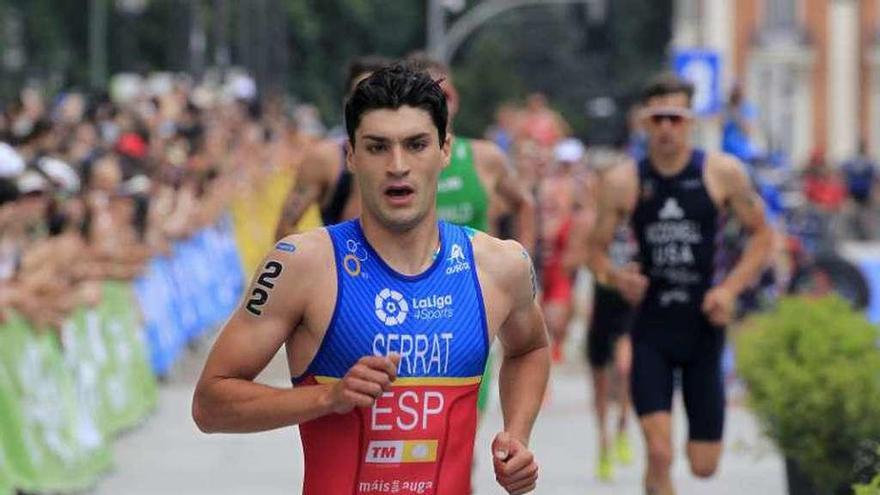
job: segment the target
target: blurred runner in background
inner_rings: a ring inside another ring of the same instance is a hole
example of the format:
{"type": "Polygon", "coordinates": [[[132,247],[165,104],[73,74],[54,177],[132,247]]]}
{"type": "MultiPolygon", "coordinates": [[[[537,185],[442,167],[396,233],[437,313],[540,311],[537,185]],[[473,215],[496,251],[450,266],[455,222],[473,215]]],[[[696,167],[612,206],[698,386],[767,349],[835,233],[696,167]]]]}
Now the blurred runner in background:
{"type": "MultiPolygon", "coordinates": [[[[486,140],[466,138],[454,134],[453,120],[458,110],[459,98],[449,68],[445,65],[418,52],[409,57],[409,63],[416,69],[426,71],[438,81],[447,99],[449,110],[448,132],[452,137],[450,164],[442,170],[438,183],[437,204],[438,218],[484,232],[494,234],[489,222],[490,202],[497,197],[510,207],[511,213],[516,220],[513,236],[530,252],[534,254],[535,238],[535,211],[533,195],[525,189],[508,163],[506,157],[496,144],[486,140]]],[[[492,362],[490,358],[482,381],[478,406],[482,413],[488,402],[492,362]]]]}
{"type": "MultiPolygon", "coordinates": [[[[334,139],[324,139],[312,145],[304,159],[292,189],[285,200],[278,226],[276,230],[276,238],[281,238],[292,233],[308,208],[314,204],[320,205],[322,223],[328,226],[357,216],[359,205],[356,186],[353,182],[351,173],[347,168],[345,162],[345,142],[334,139]]],[[[358,83],[375,71],[387,65],[391,60],[376,56],[367,56],[354,59],[350,62],[345,83],[346,95],[350,94],[358,83]]]]}
{"type": "Polygon", "coordinates": [[[649,139],[649,156],[640,162],[611,169],[600,185],[599,214],[590,249],[590,265],[598,283],[615,287],[630,304],[638,307],[632,330],[633,368],[631,381],[633,401],[647,445],[646,493],[666,495],[674,493],[670,473],[672,463],[671,412],[675,370],[681,369],[681,383],[689,426],[687,452],[692,472],[701,478],[714,475],[721,456],[725,406],[721,359],[726,325],[733,320],[737,296],[754,282],[768,264],[773,235],[765,220],[763,204],[742,164],[734,156],[695,149],[691,143],[693,86],[670,73],[652,80],[643,94],[643,116],[649,139]],[[732,213],[740,222],[751,239],[737,265],[724,277],[715,272],[715,246],[721,214],[732,213]],[[638,242],[640,267],[619,268],[611,261],[608,250],[618,225],[629,222],[638,242]]]}

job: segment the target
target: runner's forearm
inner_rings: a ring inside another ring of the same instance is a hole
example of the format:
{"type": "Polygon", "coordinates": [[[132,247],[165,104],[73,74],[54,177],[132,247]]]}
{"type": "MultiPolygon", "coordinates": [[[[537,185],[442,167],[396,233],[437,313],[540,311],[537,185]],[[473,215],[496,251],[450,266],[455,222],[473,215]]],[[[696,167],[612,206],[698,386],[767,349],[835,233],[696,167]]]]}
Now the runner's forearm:
{"type": "Polygon", "coordinates": [[[591,242],[587,259],[587,266],[597,283],[601,285],[608,286],[612,285],[612,272],[614,268],[610,258],[607,253],[608,245],[598,245],[591,242]]]}
{"type": "Polygon", "coordinates": [[[330,413],[329,403],[325,400],[327,389],[326,385],[305,386],[293,388],[277,388],[241,379],[231,378],[218,378],[196,391],[193,403],[193,416],[198,426],[203,432],[242,433],[265,431],[303,423],[330,413]]]}
{"type": "Polygon", "coordinates": [[[276,240],[292,234],[296,233],[296,227],[310,205],[317,200],[318,196],[317,192],[310,186],[298,183],[289,194],[284,203],[278,223],[276,227],[276,240]]]}
{"type": "Polygon", "coordinates": [[[773,230],[765,224],[760,230],[753,232],[739,261],[721,285],[737,295],[741,293],[754,282],[768,265],[770,258],[773,242],[773,230]]]}
{"type": "Polygon", "coordinates": [[[299,221],[302,217],[305,209],[299,201],[295,200],[291,204],[285,205],[282,210],[280,218],[276,227],[276,231],[275,236],[276,240],[287,236],[296,233],[296,227],[299,221]]]}
{"type": "Polygon", "coordinates": [[[550,363],[549,347],[543,346],[517,356],[506,356],[502,362],[499,378],[500,397],[504,422],[504,429],[524,444],[528,446],[532,428],[542,403],[549,375],[550,363]]]}
{"type": "Polygon", "coordinates": [[[535,226],[536,214],[534,201],[526,195],[520,204],[517,213],[517,225],[518,241],[527,249],[529,253],[535,254],[536,244],[536,237],[535,226]]]}

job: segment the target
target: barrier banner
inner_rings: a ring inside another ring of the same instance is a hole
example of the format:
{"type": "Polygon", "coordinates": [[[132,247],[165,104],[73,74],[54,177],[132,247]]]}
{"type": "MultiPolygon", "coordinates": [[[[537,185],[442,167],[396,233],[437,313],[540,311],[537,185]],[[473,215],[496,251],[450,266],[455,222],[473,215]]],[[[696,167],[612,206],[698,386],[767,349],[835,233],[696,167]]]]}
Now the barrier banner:
{"type": "Polygon", "coordinates": [[[134,289],[144,317],[144,328],[149,350],[151,367],[157,376],[166,376],[186,342],[182,331],[183,325],[179,316],[175,300],[178,296],[171,272],[169,257],[159,256],[150,260],[144,274],[134,282],[134,289]]]}
{"type": "Polygon", "coordinates": [[[80,307],[66,320],[60,331],[63,360],[67,376],[72,378],[73,391],[76,397],[78,432],[87,443],[101,445],[106,437],[100,426],[110,417],[103,391],[102,372],[108,360],[107,349],[102,337],[100,317],[95,309],[80,307]]]}
{"type": "Polygon", "coordinates": [[[8,472],[4,455],[0,447],[0,495],[14,495],[12,481],[11,476],[8,472]]]}
{"type": "MultiPolygon", "coordinates": [[[[15,414],[19,410],[12,402],[12,387],[4,366],[0,365],[0,495],[14,495],[14,479],[12,473],[6,445],[2,439],[12,436],[15,431],[19,431],[21,422],[15,414]]],[[[4,329],[0,327],[0,333],[4,329]]]]}
{"type": "Polygon", "coordinates": [[[182,332],[182,342],[187,342],[197,337],[202,329],[199,312],[196,305],[199,299],[199,289],[198,280],[193,277],[191,266],[194,261],[188,240],[175,243],[169,265],[169,271],[172,287],[171,291],[173,295],[171,302],[176,306],[179,317],[180,325],[178,331],[182,332]]]}
{"type": "MultiPolygon", "coordinates": [[[[122,282],[103,282],[101,303],[95,308],[77,308],[57,332],[32,328],[28,322],[13,313],[0,327],[0,495],[12,494],[19,490],[39,493],[82,491],[93,485],[112,462],[107,442],[120,430],[134,426],[150,413],[157,400],[156,376],[166,375],[188,342],[223,322],[238,304],[245,283],[239,245],[236,241],[232,218],[229,214],[213,225],[174,245],[171,255],[155,257],[148,262],[145,273],[130,285],[122,282]]],[[[278,210],[290,183],[273,184],[275,215],[263,220],[261,228],[265,233],[259,256],[271,247],[278,210]]],[[[318,217],[315,209],[311,222],[318,217]]]]}
{"type": "MultiPolygon", "coordinates": [[[[184,282],[191,288],[190,297],[190,305],[195,309],[197,325],[193,332],[188,333],[190,339],[198,338],[206,331],[212,328],[216,320],[217,306],[213,291],[215,287],[215,273],[212,264],[213,254],[202,242],[204,231],[200,231],[180,246],[182,255],[179,260],[183,268],[184,282]]],[[[223,267],[217,267],[219,271],[223,267]]]]}
{"type": "Polygon", "coordinates": [[[201,230],[188,239],[178,242],[173,246],[172,255],[155,257],[150,261],[144,274],[134,282],[134,291],[144,317],[144,325],[151,366],[157,376],[166,376],[188,342],[199,337],[225,320],[238,303],[244,283],[238,251],[232,231],[232,222],[227,216],[215,225],[201,230]]]}
{"type": "Polygon", "coordinates": [[[140,421],[150,412],[156,401],[156,383],[146,359],[144,343],[140,337],[138,320],[130,289],[122,282],[104,282],[101,304],[95,308],[78,308],[61,327],[62,347],[53,332],[33,329],[23,319],[13,316],[0,329],[0,495],[5,495],[13,487],[35,492],[81,490],[93,484],[99,475],[109,467],[111,458],[105,442],[111,435],[140,421]]]}
{"type": "MultiPolygon", "coordinates": [[[[97,310],[100,323],[100,332],[106,351],[106,360],[102,363],[100,380],[104,402],[104,415],[99,423],[105,435],[111,435],[137,424],[147,416],[156,404],[157,396],[156,380],[148,363],[145,342],[131,288],[127,284],[120,282],[104,282],[101,303],[97,310]]],[[[88,333],[92,335],[91,326],[88,333]]],[[[101,343],[94,342],[95,347],[101,343]]]]}
{"type": "Polygon", "coordinates": [[[29,492],[46,492],[82,490],[94,484],[99,474],[110,466],[110,453],[94,420],[89,414],[90,406],[82,400],[81,392],[86,388],[76,384],[65,365],[56,336],[51,332],[34,330],[20,318],[12,317],[0,329],[0,380],[11,393],[2,395],[4,415],[2,440],[16,487],[29,492]]]}
{"type": "Polygon", "coordinates": [[[207,282],[203,292],[211,296],[213,309],[208,326],[212,327],[222,324],[229,316],[237,305],[244,289],[245,280],[241,268],[238,250],[234,237],[231,218],[227,215],[216,226],[201,231],[195,238],[199,245],[209,269],[210,278],[207,282]]]}

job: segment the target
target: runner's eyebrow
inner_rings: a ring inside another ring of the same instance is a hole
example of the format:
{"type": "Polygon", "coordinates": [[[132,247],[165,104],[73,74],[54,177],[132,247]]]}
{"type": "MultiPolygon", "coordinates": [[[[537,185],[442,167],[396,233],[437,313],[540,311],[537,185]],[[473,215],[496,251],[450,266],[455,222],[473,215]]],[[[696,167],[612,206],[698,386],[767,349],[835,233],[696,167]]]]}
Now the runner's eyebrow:
{"type": "MultiPolygon", "coordinates": [[[[374,135],[364,135],[363,138],[369,140],[379,143],[385,144],[394,141],[389,138],[384,136],[374,135]]],[[[401,141],[407,142],[422,139],[430,138],[430,133],[426,132],[423,132],[404,137],[401,141]]]]}

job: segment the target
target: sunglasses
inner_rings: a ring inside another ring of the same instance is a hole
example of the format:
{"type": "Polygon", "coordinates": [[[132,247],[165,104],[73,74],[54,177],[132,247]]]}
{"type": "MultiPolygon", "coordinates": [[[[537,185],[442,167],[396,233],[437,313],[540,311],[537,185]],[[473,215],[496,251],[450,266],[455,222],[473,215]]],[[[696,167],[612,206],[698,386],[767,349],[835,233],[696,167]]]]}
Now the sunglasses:
{"type": "Polygon", "coordinates": [[[664,121],[668,121],[671,124],[676,125],[680,125],[685,119],[682,115],[672,114],[655,114],[650,116],[651,122],[656,125],[661,125],[664,121]]]}
{"type": "Polygon", "coordinates": [[[676,110],[658,110],[647,114],[647,117],[653,125],[661,125],[664,121],[668,121],[671,125],[679,125],[691,118],[691,113],[686,111],[676,110]]]}

